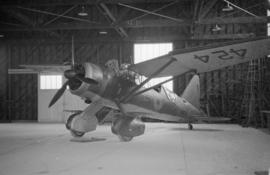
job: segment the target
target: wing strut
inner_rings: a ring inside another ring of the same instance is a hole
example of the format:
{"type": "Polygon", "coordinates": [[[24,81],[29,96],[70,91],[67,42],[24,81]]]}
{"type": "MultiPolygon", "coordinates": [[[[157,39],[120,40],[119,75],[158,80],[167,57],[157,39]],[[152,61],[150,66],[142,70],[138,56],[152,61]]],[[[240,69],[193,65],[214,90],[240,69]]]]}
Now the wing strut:
{"type": "Polygon", "coordinates": [[[128,100],[130,97],[134,95],[135,92],[136,94],[136,90],[137,91],[148,82],[154,77],[157,75],[172,63],[172,62],[177,61],[176,59],[172,57],[169,61],[158,69],[151,75],[139,85],[134,88],[127,96],[124,96],[121,100],[120,98],[120,102],[124,102],[128,100]]]}
{"type": "Polygon", "coordinates": [[[125,100],[127,101],[132,98],[145,92],[155,88],[161,85],[173,80],[177,78],[181,75],[191,72],[197,73],[196,72],[196,70],[192,69],[184,73],[173,77],[167,80],[161,82],[155,85],[145,89],[134,94],[125,100]]]}

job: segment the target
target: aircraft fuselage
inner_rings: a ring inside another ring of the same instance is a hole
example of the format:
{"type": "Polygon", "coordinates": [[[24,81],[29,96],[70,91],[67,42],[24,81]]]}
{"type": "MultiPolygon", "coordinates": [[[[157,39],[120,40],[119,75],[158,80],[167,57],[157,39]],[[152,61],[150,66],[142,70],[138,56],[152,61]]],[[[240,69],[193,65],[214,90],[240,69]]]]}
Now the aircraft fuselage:
{"type": "MultiPolygon", "coordinates": [[[[163,120],[176,121],[183,119],[189,120],[191,116],[198,115],[202,113],[187,101],[174,93],[162,87],[158,90],[152,89],[136,96],[134,96],[126,102],[123,102],[123,105],[127,112],[136,112],[136,108],[140,108],[140,111],[144,111],[149,114],[160,114],[151,117],[163,120]]],[[[72,93],[86,99],[93,101],[99,100],[101,98],[105,99],[113,103],[120,100],[123,96],[124,97],[131,92],[131,90],[137,86],[133,75],[129,72],[123,72],[118,74],[112,70],[105,68],[100,67],[94,64],[88,63],[84,63],[85,71],[85,76],[94,80],[98,81],[98,85],[90,85],[83,82],[80,87],[76,89],[70,89],[72,93]]],[[[140,90],[146,89],[143,86],[140,90]]]]}

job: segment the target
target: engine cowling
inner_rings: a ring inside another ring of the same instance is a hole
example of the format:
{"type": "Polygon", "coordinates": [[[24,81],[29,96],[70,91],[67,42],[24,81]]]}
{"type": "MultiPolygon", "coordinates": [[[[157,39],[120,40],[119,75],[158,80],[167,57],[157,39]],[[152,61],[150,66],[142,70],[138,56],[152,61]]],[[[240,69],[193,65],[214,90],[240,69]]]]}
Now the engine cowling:
{"type": "MultiPolygon", "coordinates": [[[[121,139],[126,138],[131,138],[130,141],[133,137],[137,136],[141,136],[140,135],[144,134],[145,128],[145,124],[141,121],[139,119],[135,119],[130,117],[121,116],[119,117],[113,121],[111,129],[112,133],[117,134],[115,135],[121,136],[121,139]]],[[[123,140],[126,141],[128,140],[123,140]]]]}

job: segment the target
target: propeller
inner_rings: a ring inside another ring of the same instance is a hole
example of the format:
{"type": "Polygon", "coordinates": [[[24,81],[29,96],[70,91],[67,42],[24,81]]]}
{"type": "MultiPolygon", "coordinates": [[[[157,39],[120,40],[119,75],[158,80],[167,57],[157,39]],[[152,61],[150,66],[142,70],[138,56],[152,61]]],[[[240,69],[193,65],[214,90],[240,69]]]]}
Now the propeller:
{"type": "Polygon", "coordinates": [[[56,93],[52,99],[48,107],[50,107],[56,103],[61,96],[62,96],[66,89],[69,82],[70,81],[66,81],[62,86],[56,93]]]}
{"type": "Polygon", "coordinates": [[[50,102],[48,107],[50,107],[56,103],[61,96],[62,96],[66,89],[68,85],[73,84],[71,83],[78,80],[80,81],[87,84],[97,84],[99,83],[95,80],[87,77],[84,77],[85,72],[83,68],[77,65],[75,65],[74,56],[74,46],[73,35],[72,37],[72,58],[71,69],[64,72],[64,76],[68,79],[56,93],[53,97],[51,101],[50,102]]]}
{"type": "MultiPolygon", "coordinates": [[[[95,80],[90,78],[83,77],[77,74],[76,74],[72,77],[68,77],[64,76],[68,79],[56,93],[52,99],[49,105],[49,107],[50,107],[56,103],[61,96],[62,96],[70,82],[72,82],[72,79],[79,80],[85,83],[90,84],[97,84],[99,83],[95,80]]],[[[66,70],[69,71],[74,71],[72,70],[66,70]]]]}

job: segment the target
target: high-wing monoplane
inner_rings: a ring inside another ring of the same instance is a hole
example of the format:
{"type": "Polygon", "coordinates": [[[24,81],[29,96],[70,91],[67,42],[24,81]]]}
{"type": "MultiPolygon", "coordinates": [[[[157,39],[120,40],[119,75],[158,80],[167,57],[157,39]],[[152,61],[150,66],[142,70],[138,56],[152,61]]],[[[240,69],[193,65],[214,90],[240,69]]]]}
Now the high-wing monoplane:
{"type": "Polygon", "coordinates": [[[200,109],[200,92],[199,73],[219,69],[228,66],[246,62],[252,59],[261,58],[269,54],[270,50],[270,38],[255,38],[247,40],[231,42],[215,45],[180,50],[176,50],[166,55],[151,60],[136,64],[131,65],[127,68],[123,69],[118,68],[115,64],[109,64],[103,67],[92,63],[87,62],[83,64],[78,64],[74,63],[74,56],[70,69],[64,71],[64,75],[67,80],[54,96],[50,102],[49,107],[55,104],[67,88],[68,85],[71,93],[80,97],[90,104],[85,110],[77,112],[71,115],[66,122],[66,126],[73,136],[80,137],[86,133],[95,130],[98,124],[104,120],[104,117],[97,117],[96,113],[105,107],[113,111],[113,119],[111,131],[123,141],[129,141],[134,137],[142,135],[145,130],[145,125],[139,118],[145,117],[167,121],[179,121],[183,120],[187,121],[189,130],[193,128],[192,123],[197,120],[210,120],[200,109]],[[143,87],[147,82],[156,77],[171,76],[176,77],[187,72],[195,72],[188,85],[181,96],[176,95],[175,93],[163,87],[162,84],[175,79],[173,78],[150,87],[143,87]],[[143,81],[138,81],[140,75],[148,77],[143,81]]]}

